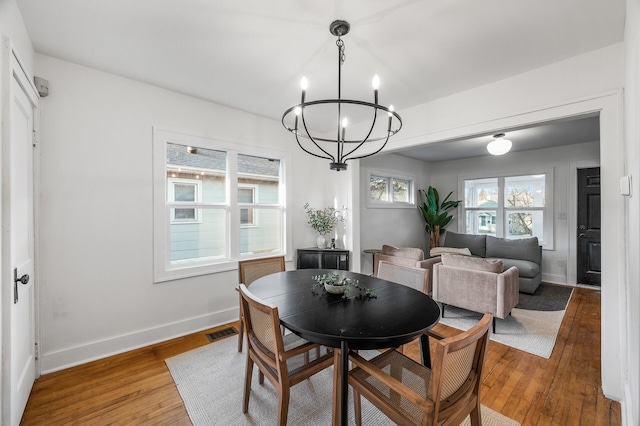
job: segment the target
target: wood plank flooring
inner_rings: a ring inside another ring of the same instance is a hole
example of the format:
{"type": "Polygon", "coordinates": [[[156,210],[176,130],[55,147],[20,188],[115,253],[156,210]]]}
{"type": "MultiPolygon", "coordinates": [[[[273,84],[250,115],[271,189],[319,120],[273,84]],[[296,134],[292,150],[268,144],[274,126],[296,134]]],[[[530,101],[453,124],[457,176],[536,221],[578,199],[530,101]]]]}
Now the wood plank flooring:
{"type": "MultiPolygon", "coordinates": [[[[490,341],[485,370],[486,374],[482,390],[482,403],[526,425],[621,425],[620,404],[603,397],[600,383],[600,291],[578,288],[574,292],[562,324],[553,353],[548,360],[490,341]]],[[[204,334],[224,328],[220,327],[190,335],[43,376],[35,382],[21,425],[67,425],[71,424],[94,425],[191,425],[190,420],[164,361],[165,359],[210,343],[204,334]]],[[[413,343],[405,347],[405,353],[419,360],[418,345],[413,343]]],[[[458,330],[438,324],[435,330],[446,335],[456,334],[458,330]]]]}

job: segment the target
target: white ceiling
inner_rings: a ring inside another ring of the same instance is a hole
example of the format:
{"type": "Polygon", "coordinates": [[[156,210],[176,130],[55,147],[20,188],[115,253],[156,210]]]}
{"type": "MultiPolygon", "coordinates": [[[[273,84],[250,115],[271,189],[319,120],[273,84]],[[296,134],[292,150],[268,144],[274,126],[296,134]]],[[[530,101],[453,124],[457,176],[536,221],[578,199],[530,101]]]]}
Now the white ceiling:
{"type": "MultiPolygon", "coordinates": [[[[148,83],[230,107],[278,120],[288,107],[299,102],[299,80],[304,74],[309,80],[308,99],[333,98],[337,93],[337,51],[334,37],[327,29],[334,19],[345,19],[351,23],[351,32],[344,37],[346,58],[343,70],[343,97],[370,100],[370,79],[376,72],[381,77],[380,104],[393,103],[397,111],[441,97],[495,81],[567,58],[623,41],[625,0],[482,0],[338,0],[330,1],[294,0],[245,0],[239,1],[185,0],[17,0],[35,49],[39,53],[148,83]]],[[[55,94],[55,81],[51,81],[50,92],[55,94]]]]}

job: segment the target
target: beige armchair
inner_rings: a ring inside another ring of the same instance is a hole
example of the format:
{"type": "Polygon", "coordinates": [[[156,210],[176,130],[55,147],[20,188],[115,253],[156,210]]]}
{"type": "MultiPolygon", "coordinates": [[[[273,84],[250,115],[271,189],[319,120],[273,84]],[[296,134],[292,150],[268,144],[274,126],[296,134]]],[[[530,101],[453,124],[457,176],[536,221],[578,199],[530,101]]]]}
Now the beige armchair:
{"type": "Polygon", "coordinates": [[[450,305],[476,312],[482,313],[489,312],[493,314],[493,332],[495,333],[496,318],[504,319],[519,302],[519,284],[517,268],[512,267],[504,272],[502,261],[447,254],[442,254],[441,263],[433,264],[433,299],[442,304],[442,316],[445,317],[445,305],[450,305]]]}
{"type": "Polygon", "coordinates": [[[376,253],[374,256],[373,275],[378,277],[378,267],[380,261],[384,261],[401,266],[405,266],[416,267],[418,263],[424,259],[424,253],[422,249],[409,247],[396,247],[389,245],[382,245],[382,253],[376,253]]]}

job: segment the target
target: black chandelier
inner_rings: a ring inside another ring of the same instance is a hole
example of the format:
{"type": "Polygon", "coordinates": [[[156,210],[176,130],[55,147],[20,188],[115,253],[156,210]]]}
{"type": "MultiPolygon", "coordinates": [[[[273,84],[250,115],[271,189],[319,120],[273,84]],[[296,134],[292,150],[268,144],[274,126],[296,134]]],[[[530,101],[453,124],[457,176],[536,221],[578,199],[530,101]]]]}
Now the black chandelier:
{"type": "Polygon", "coordinates": [[[306,77],[301,79],[301,102],[286,110],[282,117],[282,124],[289,131],[293,133],[299,146],[307,153],[317,157],[331,160],[330,169],[338,171],[347,169],[346,161],[371,156],[381,151],[387,143],[390,137],[398,132],[402,126],[402,121],[398,113],[394,111],[393,106],[386,107],[378,104],[378,89],[381,81],[377,75],[373,76],[374,103],[341,98],[341,72],[345,57],[344,41],[340,38],[349,32],[350,25],[347,21],[335,20],[329,27],[331,34],[338,37],[336,44],[338,48],[338,99],[327,99],[311,101],[305,101],[305,95],[308,84],[306,77]],[[307,108],[325,104],[334,105],[337,111],[337,134],[335,138],[313,135],[307,126],[306,113],[307,108]],[[346,139],[346,130],[348,123],[346,108],[351,105],[373,109],[373,116],[371,124],[363,139],[346,139]],[[379,111],[387,112],[388,117],[385,130],[375,129],[379,111]],[[368,151],[364,153],[355,151],[366,145],[368,151]],[[286,124],[293,121],[293,128],[286,124]],[[329,152],[336,149],[335,156],[329,152]],[[298,127],[301,121],[303,130],[298,127]],[[289,116],[293,113],[294,117],[289,116]]]}

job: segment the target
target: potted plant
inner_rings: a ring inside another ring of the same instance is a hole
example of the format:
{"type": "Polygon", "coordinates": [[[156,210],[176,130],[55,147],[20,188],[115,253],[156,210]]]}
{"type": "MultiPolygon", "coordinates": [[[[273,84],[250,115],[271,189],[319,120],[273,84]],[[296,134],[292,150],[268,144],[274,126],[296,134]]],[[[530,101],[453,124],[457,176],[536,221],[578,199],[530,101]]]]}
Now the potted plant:
{"type": "Polygon", "coordinates": [[[340,277],[340,275],[336,273],[331,273],[327,274],[317,275],[312,277],[315,282],[312,288],[323,287],[328,293],[335,294],[342,294],[345,299],[349,296],[350,287],[357,289],[360,293],[368,298],[377,298],[377,294],[370,289],[360,285],[358,280],[354,280],[347,277],[340,277]]]}
{"type": "Polygon", "coordinates": [[[305,203],[304,207],[308,216],[308,224],[319,234],[317,238],[317,248],[326,248],[326,235],[332,232],[339,221],[344,221],[344,219],[338,210],[331,206],[320,209],[314,209],[309,206],[309,203],[305,203]]]}
{"type": "Polygon", "coordinates": [[[430,242],[430,248],[438,247],[439,243],[440,235],[445,232],[445,228],[454,216],[446,212],[458,206],[462,200],[450,201],[449,199],[453,193],[452,190],[440,204],[438,191],[430,185],[428,190],[420,190],[425,199],[424,205],[418,207],[422,214],[425,221],[425,231],[429,234],[430,242]]]}

